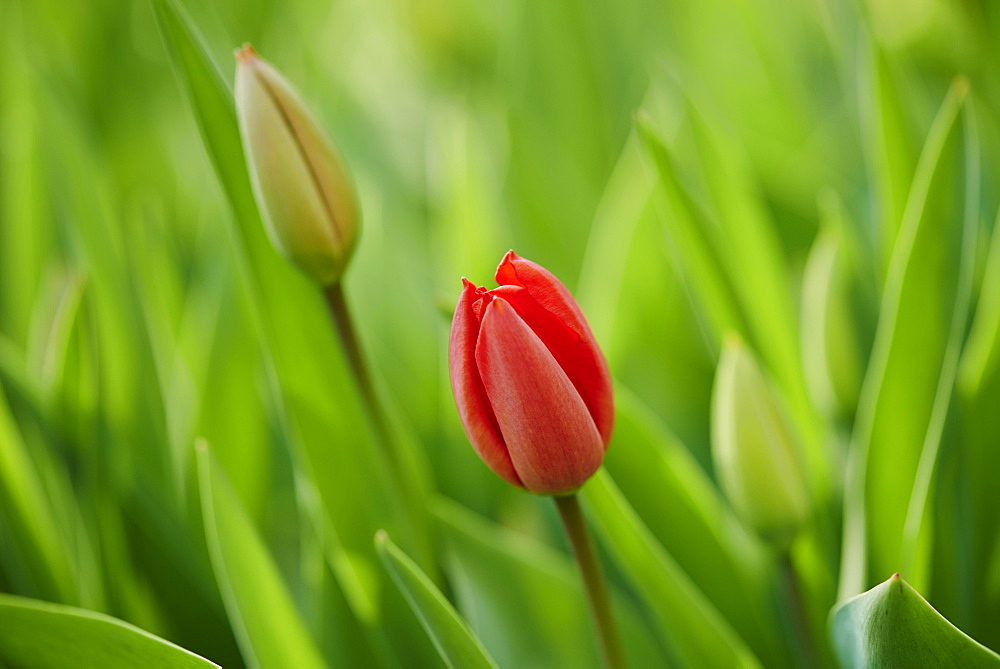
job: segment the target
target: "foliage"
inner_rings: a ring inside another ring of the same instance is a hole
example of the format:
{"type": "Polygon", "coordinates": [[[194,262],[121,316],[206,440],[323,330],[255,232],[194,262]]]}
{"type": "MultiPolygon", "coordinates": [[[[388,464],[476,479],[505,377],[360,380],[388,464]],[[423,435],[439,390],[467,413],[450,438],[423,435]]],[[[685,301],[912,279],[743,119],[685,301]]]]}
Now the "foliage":
{"type": "Polygon", "coordinates": [[[0,662],[56,667],[69,644],[99,666],[210,666],[173,643],[221,666],[598,666],[599,651],[552,503],[510,487],[481,464],[461,429],[447,379],[447,331],[463,275],[484,285],[509,247],[551,269],[575,293],[607,357],[616,385],[616,426],[604,467],[580,492],[608,574],[626,653],[632,666],[890,666],[906,662],[913,637],[996,666],[1000,636],[1000,520],[995,511],[1000,407],[1000,112],[1000,8],[985,0],[752,2],[474,2],[470,0],[65,2],[0,0],[0,341],[0,593],[0,662]],[[271,248],[252,195],[233,105],[233,49],[249,41],[302,92],[355,176],[362,215],[360,239],[343,284],[403,461],[395,472],[361,403],[319,291],[271,248]],[[732,332],[754,356],[785,412],[803,459],[810,513],[787,552],[746,528],[716,480],[711,450],[712,390],[725,337],[732,332]]]}

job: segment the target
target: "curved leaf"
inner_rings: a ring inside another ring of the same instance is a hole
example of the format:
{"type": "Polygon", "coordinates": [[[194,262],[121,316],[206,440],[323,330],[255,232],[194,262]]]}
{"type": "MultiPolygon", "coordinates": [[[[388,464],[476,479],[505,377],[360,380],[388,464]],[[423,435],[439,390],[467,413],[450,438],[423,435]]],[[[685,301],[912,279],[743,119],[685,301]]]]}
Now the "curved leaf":
{"type": "Polygon", "coordinates": [[[376,549],[384,565],[420,620],[442,658],[449,667],[497,667],[496,663],[491,659],[481,643],[468,628],[451,605],[413,561],[395,545],[384,531],[380,531],[375,538],[376,549]]]}
{"type": "Polygon", "coordinates": [[[193,653],[120,620],[96,612],[8,595],[0,595],[0,665],[38,669],[62,669],[66,667],[81,669],[128,669],[141,666],[150,669],[208,669],[217,665],[193,653]]]}
{"type": "Polygon", "coordinates": [[[265,546],[246,516],[228,482],[212,463],[207,447],[201,442],[197,449],[202,502],[206,534],[213,565],[231,622],[248,666],[322,668],[325,664],[307,630],[265,546]]]}
{"type": "MultiPolygon", "coordinates": [[[[962,213],[977,202],[968,192],[977,187],[974,164],[966,164],[963,148],[964,104],[969,82],[958,78],[945,99],[929,133],[913,184],[887,279],[868,372],[863,384],[853,437],[853,460],[845,485],[845,527],[840,592],[842,598],[860,593],[868,582],[866,569],[882,574],[898,569],[903,552],[907,505],[885,501],[907,499],[913,492],[922,451],[935,448],[941,431],[931,423],[931,416],[946,411],[957,362],[948,349],[957,322],[964,323],[964,310],[968,308],[966,270],[971,261],[968,241],[977,216],[962,213]]],[[[927,573],[914,573],[922,583],[927,573]]]]}
{"type": "MultiPolygon", "coordinates": [[[[470,626],[502,667],[601,667],[600,652],[579,574],[570,557],[519,532],[496,525],[454,502],[442,499],[434,508],[448,548],[448,567],[457,605],[470,626]]],[[[664,666],[668,664],[665,650],[648,623],[629,599],[612,587],[611,596],[629,666],[664,666]]]]}
{"type": "Polygon", "coordinates": [[[951,667],[968,669],[1000,667],[1000,656],[967,636],[943,617],[896,573],[888,581],[839,605],[831,614],[830,634],[837,656],[843,666],[852,668],[869,667],[951,667]]]}
{"type": "Polygon", "coordinates": [[[658,544],[622,495],[606,471],[600,470],[580,492],[604,540],[604,544],[650,608],[676,654],[689,666],[757,667],[761,664],[728,623],[658,544]]]}

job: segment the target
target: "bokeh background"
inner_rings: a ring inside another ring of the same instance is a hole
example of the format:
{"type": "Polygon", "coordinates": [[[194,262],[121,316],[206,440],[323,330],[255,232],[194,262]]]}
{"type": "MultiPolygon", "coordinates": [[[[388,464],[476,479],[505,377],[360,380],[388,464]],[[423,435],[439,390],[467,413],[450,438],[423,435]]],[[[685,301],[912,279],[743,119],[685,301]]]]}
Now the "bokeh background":
{"type": "MultiPolygon", "coordinates": [[[[997,203],[1000,8],[986,0],[705,0],[701,2],[472,0],[216,0],[178,3],[228,84],[233,80],[233,50],[248,41],[295,84],[338,146],[357,183],[363,210],[362,238],[344,285],[380,390],[426,492],[427,567],[502,666],[592,666],[598,660],[581,595],[550,503],[509,488],[478,461],[457,420],[446,375],[447,334],[462,275],[487,286],[507,248],[548,267],[576,293],[607,355],[624,409],[607,468],[656,539],[768,667],[792,663],[764,549],[752,540],[747,580],[763,593],[730,603],[710,573],[728,564],[681,541],[690,523],[682,509],[648,494],[659,486],[629,454],[662,447],[666,466],[717,503],[710,453],[710,398],[720,344],[670,226],[673,215],[635,121],[662,137],[693,204],[738,245],[741,217],[764,222],[763,251],[734,268],[735,283],[754,289],[762,273],[780,266],[776,311],[763,298],[752,320],[773,322],[775,336],[752,340],[785,388],[790,404],[816,402],[799,383],[803,272],[819,230],[834,219],[857,250],[859,283],[855,376],[863,376],[895,234],[924,139],[955,75],[969,77],[983,170],[976,215],[975,295],[979,294],[997,203]],[[770,613],[757,616],[749,602],[766,602],[770,613]],[[777,622],[771,632],[756,629],[772,613],[777,622]]],[[[363,419],[318,293],[273,253],[221,182],[183,74],[165,43],[155,4],[139,1],[1,0],[0,15],[0,449],[0,590],[108,612],[228,666],[269,664],[246,650],[254,621],[233,619],[240,577],[223,586],[206,540],[194,443],[202,437],[321,653],[334,666],[434,665],[433,650],[373,556],[370,536],[382,525],[411,553],[420,554],[363,419]]],[[[941,585],[931,603],[984,643],[997,645],[997,584],[969,586],[988,574],[995,522],[960,586],[941,585]],[[981,604],[967,588],[993,592],[981,604]]],[[[675,644],[628,574],[608,558],[634,660],[680,662],[675,644]]],[[[836,596],[839,529],[801,554],[818,638],[836,596]]],[[[854,407],[823,415],[834,471],[843,466],[854,407]]],[[[829,526],[839,527],[840,476],[820,496],[829,526]]]]}

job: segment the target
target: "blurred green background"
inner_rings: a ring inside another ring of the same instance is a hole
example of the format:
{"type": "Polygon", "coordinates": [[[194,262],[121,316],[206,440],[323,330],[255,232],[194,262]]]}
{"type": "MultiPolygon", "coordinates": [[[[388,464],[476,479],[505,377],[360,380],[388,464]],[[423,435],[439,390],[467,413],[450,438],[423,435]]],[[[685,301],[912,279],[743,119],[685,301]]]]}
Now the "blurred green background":
{"type": "MultiPolygon", "coordinates": [[[[0,2],[0,590],[109,613],[228,666],[306,666],[293,649],[310,644],[332,666],[434,666],[440,659],[376,558],[371,537],[382,526],[441,587],[501,666],[597,666],[596,644],[552,505],[507,486],[478,460],[460,427],[447,379],[447,334],[462,275],[485,286],[506,249],[545,265],[574,291],[605,351],[618,386],[618,431],[608,453],[608,477],[589,504],[616,594],[630,658],[637,665],[691,665],[699,650],[730,638],[734,657],[755,657],[766,666],[807,665],[790,645],[788,615],[766,547],[740,527],[714,486],[709,435],[711,395],[722,329],[743,332],[776,382],[805,436],[816,510],[814,521],[792,552],[809,600],[812,636],[825,648],[826,613],[838,599],[844,468],[857,441],[858,394],[876,329],[893,297],[892,258],[915,170],[939,107],[957,74],[969,78],[964,114],[974,117],[974,139],[960,140],[956,193],[939,194],[931,184],[942,239],[975,241],[913,270],[942,295],[938,312],[921,312],[921,287],[895,338],[922,331],[908,357],[934,359],[928,385],[874,407],[873,455],[883,433],[915,442],[897,479],[868,492],[890,510],[869,522],[895,529],[896,506],[905,509],[954,321],[966,379],[960,398],[945,408],[928,527],[915,586],[951,621],[987,645],[1000,646],[1000,552],[994,551],[999,384],[995,354],[1000,250],[989,252],[997,204],[1000,9],[988,0],[706,0],[695,4],[646,1],[316,0],[183,2],[3,0],[0,2]],[[248,41],[300,90],[333,138],[357,181],[363,211],[362,238],[344,284],[383,399],[409,454],[422,502],[414,505],[389,483],[318,294],[268,247],[239,168],[224,98],[207,102],[197,64],[176,47],[186,25],[230,86],[235,48],[248,41]],[[809,327],[813,298],[803,281],[820,230],[833,231],[851,276],[843,324],[853,344],[825,369],[810,367],[810,355],[830,333],[809,327]],[[739,303],[731,323],[714,297],[713,264],[693,254],[679,220],[710,230],[725,277],[721,291],[739,303]],[[652,557],[631,553],[617,525],[627,509],[652,557]],[[824,405],[823,380],[844,371],[848,390],[824,405]]],[[[859,584],[867,589],[895,571],[890,553],[873,553],[859,584]]]]}

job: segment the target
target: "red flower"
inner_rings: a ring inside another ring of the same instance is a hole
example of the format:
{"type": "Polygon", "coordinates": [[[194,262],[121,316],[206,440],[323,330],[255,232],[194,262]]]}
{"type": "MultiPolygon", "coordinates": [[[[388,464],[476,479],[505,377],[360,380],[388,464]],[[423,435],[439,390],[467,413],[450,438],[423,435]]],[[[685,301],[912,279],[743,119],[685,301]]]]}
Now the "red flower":
{"type": "Polygon", "coordinates": [[[546,269],[509,251],[495,272],[499,287],[489,291],[463,279],[464,286],[453,320],[450,339],[450,371],[452,386],[461,420],[475,449],[489,467],[508,482],[538,494],[565,494],[577,490],[600,466],[611,435],[614,415],[612,385],[607,365],[577,303],[562,283],[546,269]]]}

